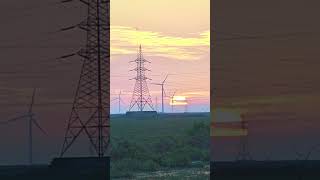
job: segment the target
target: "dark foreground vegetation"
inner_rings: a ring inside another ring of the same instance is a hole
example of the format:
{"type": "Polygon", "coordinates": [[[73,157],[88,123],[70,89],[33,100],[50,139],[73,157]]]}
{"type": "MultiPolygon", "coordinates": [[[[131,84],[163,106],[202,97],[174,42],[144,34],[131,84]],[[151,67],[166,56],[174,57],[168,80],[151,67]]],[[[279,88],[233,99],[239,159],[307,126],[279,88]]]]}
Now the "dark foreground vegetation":
{"type": "Polygon", "coordinates": [[[43,165],[21,166],[0,166],[0,179],[3,180],[58,180],[87,180],[91,179],[100,180],[107,180],[110,174],[109,167],[110,158],[80,157],[82,158],[57,158],[52,161],[50,165],[43,165]]]}
{"type": "Polygon", "coordinates": [[[293,180],[313,180],[320,179],[320,161],[316,160],[290,160],[286,161],[285,160],[281,161],[244,161],[222,162],[211,162],[211,179],[216,180],[235,180],[233,179],[242,180],[252,180],[257,179],[266,180],[270,179],[293,180]]]}
{"type": "MultiPolygon", "coordinates": [[[[204,168],[209,166],[210,156],[209,152],[210,142],[210,129],[209,125],[210,119],[209,115],[196,117],[195,116],[183,116],[159,117],[156,119],[129,119],[124,116],[115,118],[111,118],[112,130],[112,144],[111,177],[114,178],[133,178],[136,174],[147,173],[154,173],[160,170],[164,175],[164,172],[177,171],[187,168],[192,168],[199,172],[204,168]]],[[[203,176],[201,179],[208,179],[209,175],[205,176],[199,174],[198,176],[203,176]]],[[[168,179],[168,177],[163,177],[164,179],[168,179]]]]}
{"type": "Polygon", "coordinates": [[[55,169],[51,168],[47,165],[44,165],[40,166],[7,166],[9,167],[1,166],[0,169],[0,179],[3,180],[87,180],[92,179],[96,180],[103,179],[107,179],[106,170],[99,169],[97,170],[88,169],[88,168],[78,170],[74,170],[71,168],[67,168],[63,170],[59,169],[55,169]]]}

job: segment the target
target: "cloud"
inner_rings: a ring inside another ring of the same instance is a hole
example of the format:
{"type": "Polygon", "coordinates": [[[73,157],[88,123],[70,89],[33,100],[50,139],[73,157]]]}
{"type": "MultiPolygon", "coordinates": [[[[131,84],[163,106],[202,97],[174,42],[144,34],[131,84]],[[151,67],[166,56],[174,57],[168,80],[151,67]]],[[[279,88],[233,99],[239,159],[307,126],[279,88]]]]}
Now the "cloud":
{"type": "Polygon", "coordinates": [[[143,45],[143,51],[148,54],[152,54],[152,56],[164,57],[167,58],[181,60],[190,60],[190,61],[199,59],[206,54],[209,53],[210,39],[210,30],[193,34],[188,37],[182,37],[170,35],[165,35],[164,33],[149,31],[139,31],[132,27],[116,26],[111,26],[111,56],[120,55],[131,55],[137,53],[137,47],[138,43],[143,45]]]}
{"type": "Polygon", "coordinates": [[[196,91],[188,92],[184,92],[183,95],[187,97],[208,97],[210,96],[210,92],[208,88],[208,91],[196,91]]]}

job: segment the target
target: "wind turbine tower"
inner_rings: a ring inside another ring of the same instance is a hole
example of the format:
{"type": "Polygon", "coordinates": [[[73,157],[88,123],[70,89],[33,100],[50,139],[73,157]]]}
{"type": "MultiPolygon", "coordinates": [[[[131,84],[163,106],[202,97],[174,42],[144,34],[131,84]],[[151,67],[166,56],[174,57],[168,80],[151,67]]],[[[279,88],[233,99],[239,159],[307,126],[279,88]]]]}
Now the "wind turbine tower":
{"type": "Polygon", "coordinates": [[[47,135],[47,134],[41,127],[34,118],[33,107],[35,101],[36,89],[34,88],[32,96],[31,103],[29,107],[28,115],[29,117],[28,123],[29,127],[28,130],[29,128],[29,164],[32,165],[33,163],[33,124],[37,126],[39,130],[41,130],[43,134],[47,135]]]}
{"type": "Polygon", "coordinates": [[[165,78],[162,82],[163,83],[150,83],[152,84],[161,86],[162,92],[162,113],[164,113],[164,98],[165,94],[164,85],[168,77],[168,73],[165,78]]]}

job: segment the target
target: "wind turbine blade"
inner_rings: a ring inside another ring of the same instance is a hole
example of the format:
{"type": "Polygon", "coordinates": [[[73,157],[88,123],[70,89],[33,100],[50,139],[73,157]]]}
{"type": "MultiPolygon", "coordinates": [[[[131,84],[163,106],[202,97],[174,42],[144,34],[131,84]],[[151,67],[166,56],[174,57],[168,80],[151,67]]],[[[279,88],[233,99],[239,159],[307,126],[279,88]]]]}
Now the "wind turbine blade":
{"type": "Polygon", "coordinates": [[[61,3],[73,2],[72,1],[74,0],[62,0],[61,3]]]}
{"type": "Polygon", "coordinates": [[[175,90],[172,96],[173,98],[175,96],[176,92],[175,90]]]}
{"type": "Polygon", "coordinates": [[[124,104],[126,104],[121,98],[120,101],[124,104]]]}
{"type": "Polygon", "coordinates": [[[115,98],[111,100],[111,102],[118,99],[120,98],[115,98]]]}
{"type": "Polygon", "coordinates": [[[28,114],[26,115],[20,116],[12,119],[6,120],[8,121],[0,122],[0,124],[8,124],[12,122],[14,122],[20,120],[24,118],[30,117],[30,115],[28,114]]]}
{"type": "Polygon", "coordinates": [[[29,114],[31,114],[33,109],[34,102],[35,100],[36,88],[34,88],[33,91],[32,96],[31,103],[29,107],[29,114]]]}
{"type": "Polygon", "coordinates": [[[40,131],[42,131],[42,133],[48,136],[48,133],[43,129],[41,127],[35,119],[32,119],[32,122],[37,126],[40,131]]]}
{"type": "Polygon", "coordinates": [[[164,78],[163,85],[167,79],[169,74],[167,74],[165,80],[164,78]]]}

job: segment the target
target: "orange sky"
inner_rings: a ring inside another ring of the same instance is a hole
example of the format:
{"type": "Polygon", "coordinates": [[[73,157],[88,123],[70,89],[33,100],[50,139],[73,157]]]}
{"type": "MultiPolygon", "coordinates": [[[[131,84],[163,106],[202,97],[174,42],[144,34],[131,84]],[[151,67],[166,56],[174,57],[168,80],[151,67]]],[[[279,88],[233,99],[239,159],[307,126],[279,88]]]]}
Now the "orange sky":
{"type": "MultiPolygon", "coordinates": [[[[122,108],[122,112],[126,111],[131,97],[131,92],[135,81],[128,81],[136,74],[128,71],[135,66],[128,63],[136,58],[137,48],[138,44],[142,44],[144,57],[153,63],[146,66],[153,71],[147,73],[147,76],[153,79],[148,83],[158,83],[165,78],[166,74],[170,74],[165,89],[168,96],[172,95],[175,90],[177,96],[186,96],[189,104],[188,111],[209,111],[209,99],[210,81],[209,74],[210,54],[209,50],[210,42],[210,0],[160,0],[119,0],[111,2],[111,99],[116,98],[116,94],[121,90],[123,91],[122,96],[123,103],[122,108]]],[[[158,98],[158,109],[160,109],[161,90],[159,86],[149,84],[149,89],[155,105],[156,97],[158,98]]],[[[118,112],[117,100],[112,101],[112,112],[118,112]]],[[[165,99],[166,111],[171,111],[170,102],[170,98],[165,99]]],[[[185,110],[184,108],[176,107],[175,111],[185,110]]]]}

